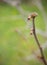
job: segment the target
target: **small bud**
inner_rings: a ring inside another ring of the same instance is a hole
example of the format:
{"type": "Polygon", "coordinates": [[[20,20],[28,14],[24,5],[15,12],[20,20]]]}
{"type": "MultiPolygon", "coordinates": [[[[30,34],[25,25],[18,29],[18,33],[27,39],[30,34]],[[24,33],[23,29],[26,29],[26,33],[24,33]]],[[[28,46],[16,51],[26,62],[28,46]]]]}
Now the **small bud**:
{"type": "Polygon", "coordinates": [[[31,15],[31,18],[35,18],[38,14],[35,12],[34,11],[31,15]]]}
{"type": "Polygon", "coordinates": [[[33,31],[31,31],[30,34],[31,36],[33,33],[33,31]]]}
{"type": "Polygon", "coordinates": [[[28,20],[30,20],[31,16],[28,16],[28,20]]]}
{"type": "Polygon", "coordinates": [[[30,35],[34,34],[32,33],[31,31],[30,35]]]}
{"type": "Polygon", "coordinates": [[[31,28],[31,31],[30,33],[32,36],[33,32],[33,28],[31,28]]]}

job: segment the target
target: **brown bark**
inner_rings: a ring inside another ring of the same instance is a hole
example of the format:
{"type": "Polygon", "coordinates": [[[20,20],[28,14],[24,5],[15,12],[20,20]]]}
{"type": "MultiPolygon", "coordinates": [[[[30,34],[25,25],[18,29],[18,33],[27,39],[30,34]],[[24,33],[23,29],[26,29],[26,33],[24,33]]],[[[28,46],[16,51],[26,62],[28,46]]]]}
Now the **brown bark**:
{"type": "Polygon", "coordinates": [[[42,60],[44,64],[45,65],[47,65],[46,59],[45,59],[42,48],[38,40],[35,30],[35,22],[34,21],[35,17],[32,18],[33,24],[33,34],[38,46],[41,54],[42,60]]]}

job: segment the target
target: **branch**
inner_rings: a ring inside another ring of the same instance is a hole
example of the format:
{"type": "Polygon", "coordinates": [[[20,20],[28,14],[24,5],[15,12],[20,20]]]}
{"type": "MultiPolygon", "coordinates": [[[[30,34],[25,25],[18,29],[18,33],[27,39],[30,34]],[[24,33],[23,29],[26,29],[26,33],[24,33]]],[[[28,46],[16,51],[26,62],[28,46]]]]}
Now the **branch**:
{"type": "Polygon", "coordinates": [[[45,65],[47,65],[47,63],[43,53],[43,50],[40,44],[35,31],[35,18],[37,15],[37,13],[32,13],[31,15],[33,26],[33,34],[38,46],[41,54],[41,58],[44,64],[45,65]]]}

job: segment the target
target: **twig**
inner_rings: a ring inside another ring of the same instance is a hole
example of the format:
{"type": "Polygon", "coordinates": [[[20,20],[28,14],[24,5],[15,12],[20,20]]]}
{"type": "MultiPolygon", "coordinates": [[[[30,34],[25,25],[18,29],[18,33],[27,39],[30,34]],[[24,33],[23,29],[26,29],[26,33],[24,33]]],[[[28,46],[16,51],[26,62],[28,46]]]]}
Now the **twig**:
{"type": "Polygon", "coordinates": [[[41,54],[41,60],[43,61],[44,65],[47,65],[47,63],[45,57],[43,53],[43,50],[40,44],[35,31],[35,18],[37,15],[37,13],[32,13],[31,15],[33,26],[33,34],[38,46],[41,54]]]}

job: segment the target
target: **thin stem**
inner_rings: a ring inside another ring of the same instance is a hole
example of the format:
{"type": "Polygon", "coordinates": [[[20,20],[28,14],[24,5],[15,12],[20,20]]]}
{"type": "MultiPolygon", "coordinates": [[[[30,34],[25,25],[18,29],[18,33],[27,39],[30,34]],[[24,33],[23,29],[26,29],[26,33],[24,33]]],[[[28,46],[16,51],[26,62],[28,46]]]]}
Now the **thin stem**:
{"type": "Polygon", "coordinates": [[[38,40],[35,30],[35,21],[34,23],[35,18],[32,18],[33,22],[33,34],[38,46],[42,57],[42,62],[43,60],[44,65],[47,65],[47,63],[44,56],[42,48],[38,40]]]}

